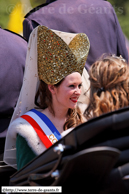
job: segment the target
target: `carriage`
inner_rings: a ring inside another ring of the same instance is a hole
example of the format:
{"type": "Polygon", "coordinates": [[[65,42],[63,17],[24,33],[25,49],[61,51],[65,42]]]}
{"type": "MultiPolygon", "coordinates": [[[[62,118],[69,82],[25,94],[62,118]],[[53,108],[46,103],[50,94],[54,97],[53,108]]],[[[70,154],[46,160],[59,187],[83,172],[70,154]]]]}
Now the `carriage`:
{"type": "Polygon", "coordinates": [[[48,149],[44,152],[35,158],[25,166],[21,170],[17,171],[11,167],[5,164],[1,160],[0,170],[1,182],[1,186],[8,186],[6,185],[15,186],[62,186],[62,193],[69,193],[82,192],[98,194],[125,194],[129,193],[129,107],[125,107],[116,111],[107,113],[95,118],[89,120],[89,121],[78,126],[64,137],[54,144],[48,149]]]}

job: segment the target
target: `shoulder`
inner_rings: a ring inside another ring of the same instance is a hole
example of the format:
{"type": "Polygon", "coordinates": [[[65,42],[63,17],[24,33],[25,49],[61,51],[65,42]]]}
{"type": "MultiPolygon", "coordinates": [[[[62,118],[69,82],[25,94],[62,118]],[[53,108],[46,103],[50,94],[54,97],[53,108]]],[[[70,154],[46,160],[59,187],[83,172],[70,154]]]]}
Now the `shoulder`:
{"type": "Polygon", "coordinates": [[[12,31],[8,29],[5,29],[3,30],[11,34],[12,35],[13,35],[19,38],[20,39],[24,40],[26,43],[27,41],[22,35],[18,34],[17,33],[12,31]]]}
{"type": "Polygon", "coordinates": [[[3,34],[1,35],[6,36],[10,38],[10,37],[13,38],[14,37],[20,40],[22,40],[22,41],[27,43],[27,41],[23,36],[8,29],[4,29],[0,28],[0,34],[3,34]]]}
{"type": "Polygon", "coordinates": [[[12,136],[15,137],[17,133],[18,133],[23,136],[24,136],[24,132],[26,134],[28,134],[28,130],[31,131],[32,131],[32,127],[31,126],[27,121],[20,117],[16,119],[9,125],[8,133],[12,136]]]}
{"type": "Polygon", "coordinates": [[[30,148],[31,148],[36,155],[38,155],[42,153],[46,148],[45,147],[41,141],[37,134],[31,125],[24,119],[20,117],[16,119],[10,124],[8,131],[8,135],[9,133],[10,137],[16,139],[18,134],[25,139],[30,148]]]}
{"type": "Polygon", "coordinates": [[[16,60],[14,60],[15,58],[18,59],[22,57],[21,62],[19,60],[20,64],[23,60],[25,61],[25,58],[27,50],[27,41],[20,35],[12,31],[4,29],[0,29],[0,43],[2,46],[1,48],[5,48],[3,50],[1,49],[0,52],[4,53],[3,54],[2,56],[2,60],[3,60],[7,61],[5,62],[11,65],[12,63],[14,61],[15,64],[16,62],[16,60]],[[7,52],[10,52],[8,53],[9,57],[7,58],[6,59],[7,52]],[[10,57],[12,61],[11,62],[9,61],[10,57]]]}

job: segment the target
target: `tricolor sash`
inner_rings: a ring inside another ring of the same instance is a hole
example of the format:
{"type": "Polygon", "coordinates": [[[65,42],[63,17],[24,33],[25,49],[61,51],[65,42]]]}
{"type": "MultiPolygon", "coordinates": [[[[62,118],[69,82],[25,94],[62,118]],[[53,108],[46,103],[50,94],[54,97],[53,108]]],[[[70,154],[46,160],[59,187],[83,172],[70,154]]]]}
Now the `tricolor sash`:
{"type": "Polygon", "coordinates": [[[48,148],[60,139],[61,139],[61,135],[54,125],[53,124],[49,119],[47,116],[40,112],[34,109],[33,109],[29,111],[23,115],[21,117],[27,121],[34,129],[41,140],[45,146],[47,148],[48,148]]]}

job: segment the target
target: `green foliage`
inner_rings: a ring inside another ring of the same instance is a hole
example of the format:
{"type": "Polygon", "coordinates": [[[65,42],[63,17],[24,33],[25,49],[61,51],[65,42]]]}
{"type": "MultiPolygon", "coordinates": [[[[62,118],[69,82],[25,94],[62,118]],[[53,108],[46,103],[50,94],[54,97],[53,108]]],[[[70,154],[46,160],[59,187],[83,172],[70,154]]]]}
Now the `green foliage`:
{"type": "Polygon", "coordinates": [[[116,13],[122,29],[127,38],[129,39],[129,1],[127,0],[118,0],[120,1],[116,0],[108,0],[112,5],[114,8],[116,13]]]}
{"type": "Polygon", "coordinates": [[[126,3],[129,1],[127,0],[108,0],[113,6],[114,7],[118,8],[116,9],[122,8],[123,12],[123,14],[126,14],[126,8],[127,10],[126,3]]]}
{"type": "Polygon", "coordinates": [[[46,2],[46,0],[30,0],[32,7],[35,7],[42,4],[46,2]]]}
{"type": "Polygon", "coordinates": [[[14,7],[17,1],[15,0],[5,0],[7,1],[3,0],[0,0],[0,26],[3,28],[7,28],[7,24],[9,19],[9,15],[14,7]]]}
{"type": "MultiPolygon", "coordinates": [[[[9,20],[9,16],[12,11],[14,8],[16,4],[17,3],[21,1],[19,0],[0,0],[0,26],[3,28],[7,28],[7,25],[9,20]]],[[[31,5],[33,8],[37,6],[46,2],[46,0],[30,0],[31,5]]]]}

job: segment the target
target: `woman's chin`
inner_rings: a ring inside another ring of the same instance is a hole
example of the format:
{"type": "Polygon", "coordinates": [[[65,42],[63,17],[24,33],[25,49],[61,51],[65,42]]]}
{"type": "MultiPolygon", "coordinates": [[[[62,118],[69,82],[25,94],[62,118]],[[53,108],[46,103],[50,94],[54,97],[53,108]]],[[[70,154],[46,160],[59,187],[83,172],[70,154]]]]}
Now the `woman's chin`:
{"type": "Polygon", "coordinates": [[[69,107],[71,109],[75,109],[77,107],[77,103],[74,104],[69,107]]]}

